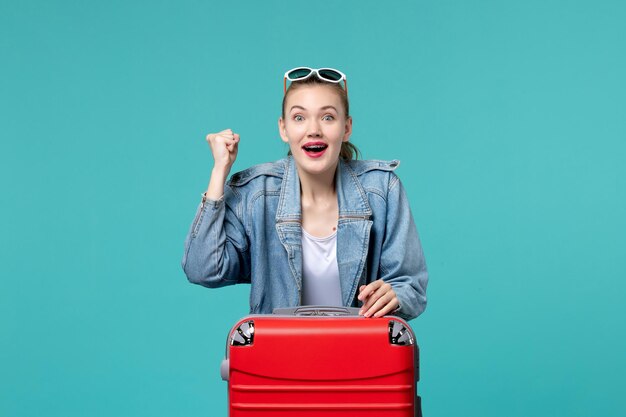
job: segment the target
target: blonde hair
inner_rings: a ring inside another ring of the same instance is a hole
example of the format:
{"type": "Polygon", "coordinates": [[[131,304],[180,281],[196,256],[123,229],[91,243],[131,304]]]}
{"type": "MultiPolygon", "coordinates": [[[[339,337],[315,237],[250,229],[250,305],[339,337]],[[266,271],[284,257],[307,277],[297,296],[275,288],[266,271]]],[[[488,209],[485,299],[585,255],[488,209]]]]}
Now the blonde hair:
{"type": "MultiPolygon", "coordinates": [[[[338,94],[345,111],[346,119],[349,117],[349,103],[346,90],[338,83],[333,83],[322,80],[314,74],[303,80],[291,82],[283,98],[282,105],[282,118],[285,119],[285,109],[287,98],[291,91],[300,88],[313,85],[324,85],[330,87],[338,94]]],[[[345,160],[360,159],[361,154],[357,147],[348,141],[349,142],[342,142],[339,157],[345,160]]],[[[292,154],[289,150],[288,155],[292,154]]]]}

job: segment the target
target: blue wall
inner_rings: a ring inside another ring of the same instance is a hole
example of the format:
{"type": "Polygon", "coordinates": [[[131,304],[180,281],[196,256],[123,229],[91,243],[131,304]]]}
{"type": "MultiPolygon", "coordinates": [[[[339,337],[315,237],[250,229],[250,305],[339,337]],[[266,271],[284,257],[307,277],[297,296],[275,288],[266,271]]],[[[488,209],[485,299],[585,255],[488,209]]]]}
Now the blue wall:
{"type": "Polygon", "coordinates": [[[398,1],[386,6],[374,1],[282,4],[278,2],[114,1],[103,2],[51,1],[1,2],[0,7],[0,213],[0,416],[226,416],[226,387],[218,373],[230,324],[247,313],[248,287],[209,290],[188,284],[179,265],[186,232],[210,174],[211,158],[204,135],[229,127],[242,134],[236,170],[282,157],[287,152],[277,133],[284,70],[301,65],[337,67],[348,75],[354,126],[353,140],[368,158],[403,160],[398,172],[407,188],[430,270],[429,305],[424,315],[412,322],[422,350],[421,392],[426,416],[438,416],[616,416],[624,413],[626,253],[626,79],[626,3],[619,1],[398,1]]]}

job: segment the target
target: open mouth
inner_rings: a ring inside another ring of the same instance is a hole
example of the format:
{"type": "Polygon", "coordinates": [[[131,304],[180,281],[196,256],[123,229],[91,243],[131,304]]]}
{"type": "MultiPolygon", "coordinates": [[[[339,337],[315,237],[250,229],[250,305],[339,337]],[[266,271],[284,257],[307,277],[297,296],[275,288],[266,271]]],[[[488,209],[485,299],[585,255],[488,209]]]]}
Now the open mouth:
{"type": "Polygon", "coordinates": [[[321,156],[321,155],[328,147],[329,146],[325,143],[321,142],[310,142],[305,144],[302,148],[309,156],[321,156]]]}

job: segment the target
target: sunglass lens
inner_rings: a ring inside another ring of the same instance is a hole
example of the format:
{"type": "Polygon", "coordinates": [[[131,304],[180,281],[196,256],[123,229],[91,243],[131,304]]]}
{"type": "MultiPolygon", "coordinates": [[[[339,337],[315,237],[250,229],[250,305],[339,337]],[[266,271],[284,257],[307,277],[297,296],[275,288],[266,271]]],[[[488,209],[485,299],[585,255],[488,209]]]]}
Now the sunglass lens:
{"type": "Polygon", "coordinates": [[[323,69],[319,71],[320,76],[325,79],[337,82],[341,80],[342,79],[342,75],[336,71],[327,69],[323,69]]]}
{"type": "Polygon", "coordinates": [[[311,74],[311,69],[301,68],[299,69],[295,69],[289,72],[288,75],[289,79],[294,80],[304,78],[311,74]]]}

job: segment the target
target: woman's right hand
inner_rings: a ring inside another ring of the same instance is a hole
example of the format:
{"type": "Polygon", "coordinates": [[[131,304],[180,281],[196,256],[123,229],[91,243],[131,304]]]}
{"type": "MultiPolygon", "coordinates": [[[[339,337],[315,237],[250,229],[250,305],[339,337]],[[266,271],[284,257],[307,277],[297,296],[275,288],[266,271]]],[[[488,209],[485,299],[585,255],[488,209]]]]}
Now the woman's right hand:
{"type": "Polygon", "coordinates": [[[240,135],[235,133],[230,129],[226,129],[217,133],[211,133],[206,136],[206,140],[210,147],[214,160],[214,168],[222,171],[228,173],[236,159],[238,151],[238,146],[240,138],[240,135]]]}

